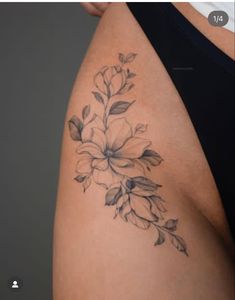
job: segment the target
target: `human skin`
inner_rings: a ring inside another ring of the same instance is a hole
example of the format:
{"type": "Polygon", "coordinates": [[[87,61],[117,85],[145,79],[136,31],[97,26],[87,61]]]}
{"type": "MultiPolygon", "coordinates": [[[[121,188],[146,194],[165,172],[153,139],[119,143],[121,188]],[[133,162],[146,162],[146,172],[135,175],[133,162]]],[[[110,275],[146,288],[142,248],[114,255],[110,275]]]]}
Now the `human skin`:
{"type": "Polygon", "coordinates": [[[233,299],[235,294],[234,287],[234,267],[229,252],[232,252],[232,243],[221,202],[214,180],[192,124],[180,97],[156,53],[124,3],[109,4],[98,26],[77,77],[70,99],[65,120],[57,204],[56,209],[54,235],[53,282],[54,300],[111,300],[122,299],[126,300],[179,299],[233,299]],[[157,234],[152,226],[147,230],[142,230],[118,217],[113,220],[114,206],[104,206],[105,191],[102,187],[93,183],[84,193],[81,185],[73,178],[77,175],[75,170],[78,158],[76,141],[72,140],[68,128],[68,121],[75,115],[81,116],[84,106],[90,105],[94,113],[100,113],[100,103],[97,103],[92,94],[95,89],[94,76],[103,65],[116,65],[119,52],[127,54],[138,53],[130,67],[137,75],[133,80],[135,87],[121,96],[121,100],[137,100],[124,114],[130,124],[147,123],[148,129],[143,136],[152,142],[151,147],[159,153],[164,160],[159,166],[151,168],[150,179],[161,185],[160,194],[165,200],[167,219],[178,219],[177,233],[183,238],[187,246],[187,256],[173,247],[168,238],[162,245],[154,246],[157,234]]]}

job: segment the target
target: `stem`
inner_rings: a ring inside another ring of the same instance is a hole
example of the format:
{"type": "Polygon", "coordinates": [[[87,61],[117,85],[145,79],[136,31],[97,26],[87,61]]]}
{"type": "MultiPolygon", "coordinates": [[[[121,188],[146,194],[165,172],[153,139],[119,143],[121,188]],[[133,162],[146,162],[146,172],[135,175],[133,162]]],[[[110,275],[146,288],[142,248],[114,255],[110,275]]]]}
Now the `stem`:
{"type": "Polygon", "coordinates": [[[159,229],[164,231],[168,233],[169,235],[174,236],[176,235],[167,229],[153,222],[152,224],[159,229]]]}
{"type": "Polygon", "coordinates": [[[103,122],[105,127],[105,129],[107,129],[107,125],[108,113],[108,105],[111,98],[112,97],[107,96],[107,100],[105,105],[104,108],[103,122]]]}

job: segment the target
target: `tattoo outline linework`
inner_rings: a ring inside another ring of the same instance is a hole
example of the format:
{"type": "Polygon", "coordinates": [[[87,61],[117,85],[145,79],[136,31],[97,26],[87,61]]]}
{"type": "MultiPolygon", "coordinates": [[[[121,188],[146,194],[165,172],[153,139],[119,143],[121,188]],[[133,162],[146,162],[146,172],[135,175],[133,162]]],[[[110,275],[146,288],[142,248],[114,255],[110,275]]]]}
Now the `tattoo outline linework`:
{"type": "Polygon", "coordinates": [[[139,123],[134,127],[127,121],[126,117],[118,116],[124,113],[134,104],[135,100],[131,101],[116,100],[117,96],[121,96],[127,93],[135,86],[132,80],[136,75],[126,66],[136,59],[136,53],[130,53],[126,55],[119,53],[119,64],[103,67],[95,74],[94,79],[95,90],[92,93],[95,99],[103,107],[103,112],[102,116],[95,113],[91,116],[91,104],[83,106],[81,119],[75,115],[68,121],[69,129],[71,138],[79,144],[76,151],[78,158],[76,169],[77,176],[73,179],[82,184],[84,192],[88,189],[92,182],[102,186],[106,189],[105,201],[105,205],[110,206],[115,206],[115,211],[114,218],[120,216],[124,221],[129,222],[140,228],[145,230],[153,225],[157,231],[157,239],[154,244],[156,246],[164,243],[167,235],[172,245],[179,251],[188,256],[187,247],[184,239],[175,233],[178,225],[178,219],[169,219],[165,221],[164,215],[167,211],[165,207],[165,200],[159,195],[158,191],[161,186],[150,179],[146,176],[146,172],[150,172],[152,167],[158,166],[163,160],[157,152],[149,148],[152,142],[140,136],[148,129],[146,124],[139,123]]]}

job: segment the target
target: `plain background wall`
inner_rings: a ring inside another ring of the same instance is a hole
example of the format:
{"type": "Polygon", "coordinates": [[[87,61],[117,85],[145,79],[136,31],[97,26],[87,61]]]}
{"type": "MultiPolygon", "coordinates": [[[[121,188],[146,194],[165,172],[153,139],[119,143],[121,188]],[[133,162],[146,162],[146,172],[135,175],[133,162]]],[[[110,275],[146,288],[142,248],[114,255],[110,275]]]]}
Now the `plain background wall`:
{"type": "Polygon", "coordinates": [[[72,86],[78,69],[96,26],[98,19],[90,16],[85,13],[78,3],[44,3],[0,3],[0,138],[0,228],[0,300],[51,300],[51,287],[52,235],[61,139],[66,108],[72,86]],[[19,292],[12,292],[7,286],[8,279],[16,275],[24,280],[24,286],[19,292]]]}

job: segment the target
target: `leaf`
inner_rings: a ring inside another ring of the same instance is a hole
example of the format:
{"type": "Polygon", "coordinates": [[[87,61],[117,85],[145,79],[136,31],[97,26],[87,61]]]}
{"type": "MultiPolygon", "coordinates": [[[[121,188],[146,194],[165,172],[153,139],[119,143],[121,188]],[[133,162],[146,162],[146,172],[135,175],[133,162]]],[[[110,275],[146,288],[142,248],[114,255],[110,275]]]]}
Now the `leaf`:
{"type": "Polygon", "coordinates": [[[80,183],[84,181],[86,177],[87,176],[78,175],[78,176],[74,178],[74,179],[80,183]]]}
{"type": "Polygon", "coordinates": [[[129,73],[127,76],[128,79],[135,77],[137,75],[134,73],[129,73]]]}
{"type": "Polygon", "coordinates": [[[126,63],[129,63],[133,61],[137,55],[136,53],[129,53],[126,58],[126,63]]]}
{"type": "Polygon", "coordinates": [[[171,219],[167,220],[163,227],[167,229],[167,230],[174,231],[177,229],[177,225],[178,221],[177,219],[171,219]]]}
{"type": "Polygon", "coordinates": [[[88,116],[90,112],[90,105],[86,105],[83,109],[82,111],[82,115],[83,119],[86,119],[88,116]]]}
{"type": "Polygon", "coordinates": [[[136,176],[138,177],[133,177],[132,180],[134,181],[135,185],[144,190],[153,191],[157,189],[157,188],[161,186],[155,183],[151,180],[143,176],[136,176]]]}
{"type": "Polygon", "coordinates": [[[134,87],[134,84],[131,82],[126,82],[122,88],[118,93],[119,94],[123,94],[127,92],[134,87]]]}
{"type": "Polygon", "coordinates": [[[179,236],[175,235],[172,235],[171,238],[171,242],[175,248],[179,251],[184,253],[187,257],[188,256],[186,243],[185,243],[184,239],[179,236]]]}
{"type": "Polygon", "coordinates": [[[124,64],[125,62],[125,58],[124,54],[120,53],[119,54],[119,61],[124,64]]]}
{"type": "Polygon", "coordinates": [[[156,166],[160,165],[160,164],[163,160],[159,154],[153,150],[147,149],[146,149],[140,159],[144,161],[149,162],[152,166],[156,166]]]}
{"type": "Polygon", "coordinates": [[[124,113],[130,106],[130,105],[134,103],[135,101],[130,102],[122,101],[118,101],[114,103],[113,103],[110,109],[110,112],[109,113],[113,115],[116,114],[124,113]]]}
{"type": "Polygon", "coordinates": [[[74,115],[68,122],[69,129],[71,138],[74,140],[79,141],[81,140],[81,132],[83,127],[83,123],[81,121],[78,117],[74,115]]]}
{"type": "Polygon", "coordinates": [[[136,76],[136,74],[129,71],[131,70],[127,69],[127,77],[128,79],[132,78],[136,76]]]}
{"type": "Polygon", "coordinates": [[[111,189],[106,193],[105,198],[105,205],[111,206],[109,205],[115,205],[120,197],[122,196],[122,192],[120,187],[115,187],[111,189]]]}
{"type": "Polygon", "coordinates": [[[98,92],[92,91],[94,92],[92,92],[95,98],[99,103],[104,104],[104,100],[101,94],[98,92]]]}
{"type": "Polygon", "coordinates": [[[143,132],[145,132],[147,128],[147,124],[138,123],[135,128],[135,134],[145,133],[143,132]]]}
{"type": "Polygon", "coordinates": [[[164,243],[165,239],[165,236],[163,232],[158,229],[158,238],[154,245],[157,246],[158,245],[162,245],[160,244],[164,243]]]}
{"type": "Polygon", "coordinates": [[[83,191],[85,192],[89,187],[91,183],[91,178],[90,177],[86,177],[86,178],[83,183],[82,186],[83,184],[83,191]]]}

